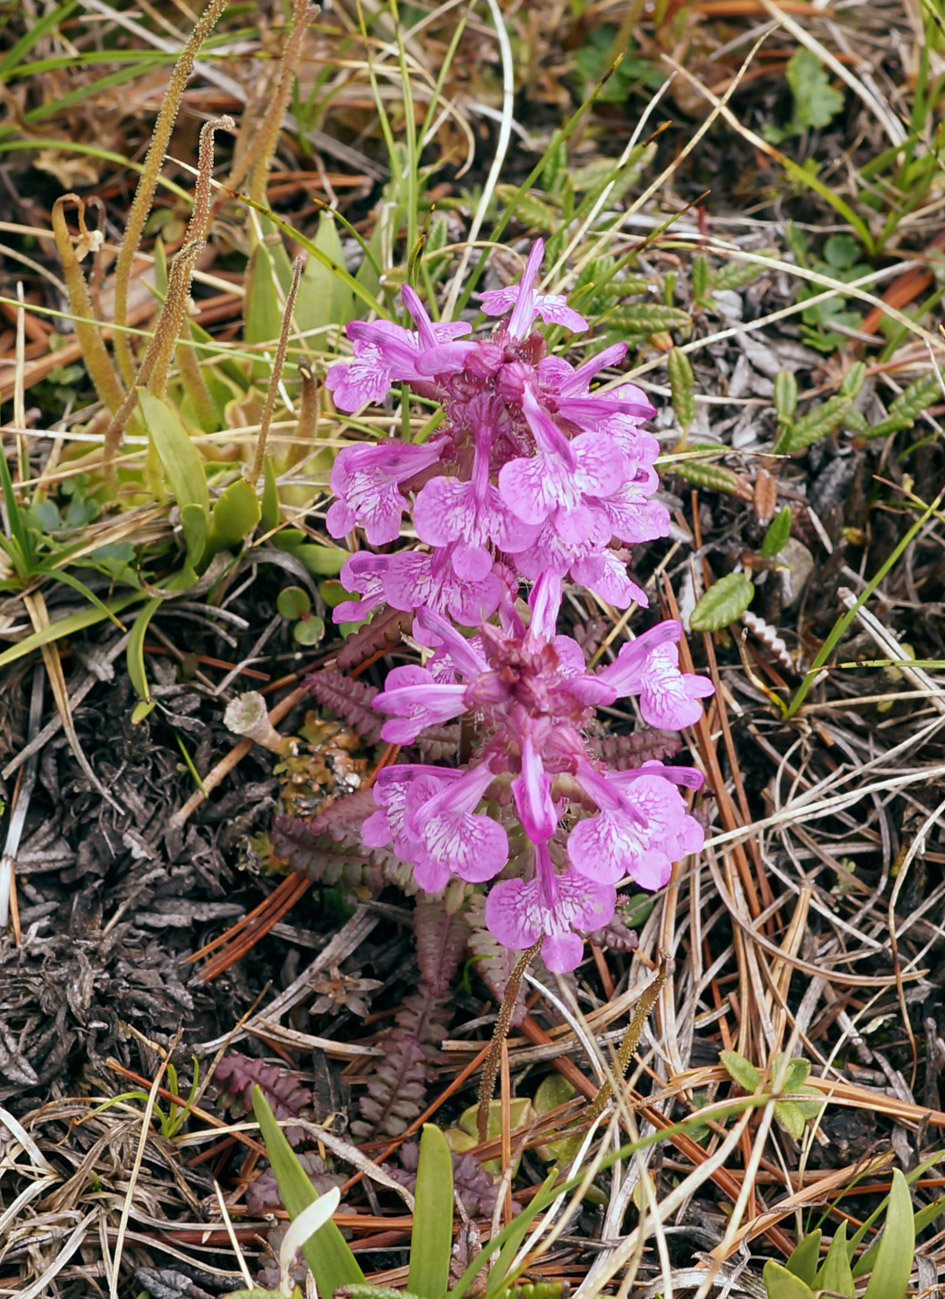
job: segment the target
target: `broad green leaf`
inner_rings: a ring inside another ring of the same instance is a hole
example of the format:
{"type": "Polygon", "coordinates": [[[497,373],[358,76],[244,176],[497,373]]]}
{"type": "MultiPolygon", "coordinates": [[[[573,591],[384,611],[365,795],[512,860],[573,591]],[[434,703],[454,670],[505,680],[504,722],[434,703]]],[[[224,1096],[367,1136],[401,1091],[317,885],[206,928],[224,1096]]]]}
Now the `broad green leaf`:
{"type": "Polygon", "coordinates": [[[302,563],[310,574],[317,577],[332,577],[338,574],[350,556],[348,552],[337,548],[311,544],[303,544],[292,547],[283,547],[302,563]]]}
{"type": "Polygon", "coordinates": [[[690,616],[690,626],[693,630],[710,632],[722,629],[737,619],[750,605],[754,592],[753,582],[743,573],[731,573],[720,579],[701,597],[690,616]]]}
{"type": "Polygon", "coordinates": [[[424,1124],[421,1136],[410,1252],[408,1289],[424,1299],[438,1299],[445,1294],[448,1284],[452,1242],[453,1180],[451,1155],[443,1134],[434,1124],[424,1124]]]}
{"type": "Polygon", "coordinates": [[[774,1106],[774,1114],[777,1121],[795,1141],[800,1142],[803,1136],[806,1123],[805,1117],[797,1104],[788,1100],[777,1100],[774,1106]]]}
{"type": "Polygon", "coordinates": [[[784,506],[774,517],[767,529],[761,545],[761,553],[764,558],[771,559],[775,558],[785,546],[790,535],[792,522],[792,513],[789,506],[784,506]]]}
{"type": "Polygon", "coordinates": [[[719,1057],[722,1064],[733,1080],[747,1093],[751,1094],[758,1090],[761,1084],[761,1076],[759,1070],[745,1057],[733,1051],[722,1051],[719,1057]]]}
{"type": "MultiPolygon", "coordinates": [[[[253,1086],[253,1107],[285,1208],[293,1219],[318,1197],[276,1120],[259,1086],[253,1086]]],[[[303,1253],[312,1271],[320,1296],[330,1296],[342,1286],[364,1284],[365,1278],[356,1260],[335,1223],[329,1221],[303,1245],[303,1253]]]]}
{"type": "Polygon", "coordinates": [[[763,1279],[768,1299],[814,1299],[814,1293],[809,1286],[779,1263],[769,1259],[763,1270],[763,1279]]]}
{"type": "MultiPolygon", "coordinates": [[[[344,325],[354,317],[354,296],[335,270],[345,270],[344,254],[333,216],[330,212],[322,211],[313,243],[326,257],[325,263],[311,256],[307,261],[300,283],[295,308],[294,317],[300,331],[307,335],[331,325],[344,325]]],[[[322,344],[316,337],[310,341],[317,347],[322,344]]]]}
{"type": "MultiPolygon", "coordinates": [[[[275,344],[282,329],[284,300],[281,294],[269,248],[263,243],[258,243],[252,250],[246,270],[245,282],[244,335],[245,341],[250,344],[275,344]]],[[[253,363],[252,371],[255,378],[265,377],[270,366],[263,358],[253,363]]]]}
{"type": "Polygon", "coordinates": [[[335,1293],[334,1299],[422,1299],[424,1298],[409,1291],[396,1290],[366,1283],[362,1285],[350,1285],[343,1287],[335,1293]]]}
{"type": "Polygon", "coordinates": [[[904,1299],[913,1265],[915,1249],[915,1227],[909,1189],[903,1173],[897,1168],[892,1175],[892,1184],[883,1232],[878,1247],[871,1275],[863,1299],[904,1299]]]}
{"type": "Polygon", "coordinates": [[[137,388],[137,395],[143,418],[177,504],[181,507],[191,504],[201,507],[206,514],[209,510],[209,496],[203,461],[175,410],[144,388],[137,388]]]}
{"type": "Polygon", "coordinates": [[[283,588],[279,593],[276,600],[276,608],[280,616],[288,620],[294,620],[305,617],[311,610],[311,599],[307,591],[300,587],[294,585],[283,588]]]}
{"type": "Polygon", "coordinates": [[[241,476],[227,486],[213,507],[208,547],[211,554],[221,550],[235,549],[255,528],[261,517],[261,508],[255,487],[241,476]]]}
{"type": "Polygon", "coordinates": [[[822,1234],[821,1229],[816,1229],[806,1234],[787,1260],[786,1267],[790,1272],[808,1285],[813,1285],[818,1267],[819,1251],[822,1234]]]}
{"type": "MultiPolygon", "coordinates": [[[[846,1222],[842,1221],[828,1249],[825,1260],[814,1281],[815,1288],[829,1291],[849,1299],[854,1299],[855,1287],[848,1256],[846,1236],[847,1228],[846,1222]]],[[[893,1299],[891,1294],[884,1299],[893,1299]]]]}

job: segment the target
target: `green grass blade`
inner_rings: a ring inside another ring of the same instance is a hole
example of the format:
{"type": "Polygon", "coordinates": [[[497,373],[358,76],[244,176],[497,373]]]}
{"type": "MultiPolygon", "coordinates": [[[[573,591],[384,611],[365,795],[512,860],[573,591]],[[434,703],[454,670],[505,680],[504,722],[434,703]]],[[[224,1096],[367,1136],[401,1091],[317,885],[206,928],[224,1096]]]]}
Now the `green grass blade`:
{"type": "Polygon", "coordinates": [[[78,0],[67,0],[34,23],[30,23],[28,31],[0,59],[0,82],[5,81],[7,74],[16,68],[22,56],[37,44],[51,30],[71,14],[78,6],[78,0]]]}
{"type": "Polygon", "coordinates": [[[883,1231],[869,1283],[864,1294],[864,1299],[904,1299],[913,1265],[915,1248],[915,1229],[910,1193],[903,1173],[897,1168],[893,1173],[890,1197],[883,1231]]]}
{"type": "Polygon", "coordinates": [[[29,655],[43,646],[82,631],[120,613],[134,603],[144,598],[142,592],[136,592],[106,605],[104,613],[97,608],[91,607],[54,621],[40,631],[32,633],[0,653],[0,670],[21,658],[29,655]]]}
{"type": "MultiPolygon", "coordinates": [[[[284,1205],[292,1218],[297,1217],[301,1211],[318,1198],[316,1193],[277,1122],[259,1087],[253,1086],[253,1107],[284,1205]]],[[[336,1225],[330,1220],[303,1245],[303,1253],[312,1271],[320,1296],[330,1296],[342,1286],[364,1284],[365,1278],[355,1258],[336,1225]]]]}
{"type": "Polygon", "coordinates": [[[426,1299],[438,1299],[445,1294],[448,1285],[452,1238],[453,1181],[451,1154],[443,1133],[434,1125],[424,1124],[421,1137],[410,1253],[408,1290],[426,1299]]]}

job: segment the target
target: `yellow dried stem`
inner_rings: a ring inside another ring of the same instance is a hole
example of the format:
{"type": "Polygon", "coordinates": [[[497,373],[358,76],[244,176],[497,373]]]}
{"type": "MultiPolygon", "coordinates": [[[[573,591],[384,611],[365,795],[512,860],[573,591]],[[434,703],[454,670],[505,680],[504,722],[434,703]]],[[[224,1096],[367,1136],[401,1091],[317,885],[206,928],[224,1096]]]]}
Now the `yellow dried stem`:
{"type": "MultiPolygon", "coordinates": [[[[129,214],[124,237],[115,268],[114,295],[114,322],[119,327],[126,323],[128,294],[133,261],[150,209],[172,130],[176,121],[184,89],[193,69],[197,52],[224,10],[227,0],[209,0],[182,52],[172,73],[163,103],[146,155],[143,169],[129,214]]],[[[115,347],[120,371],[126,384],[131,385],[134,377],[134,361],[129,340],[118,330],[116,334],[115,347]]]]}
{"type": "Polygon", "coordinates": [[[299,286],[306,259],[303,254],[295,259],[293,271],[293,278],[287,298],[285,311],[263,410],[260,420],[260,426],[251,473],[249,480],[253,485],[257,482],[263,470],[266,447],[288,345],[288,339],[292,324],[292,317],[299,286]]]}
{"type": "Polygon", "coordinates": [[[100,397],[110,411],[114,411],[121,405],[126,392],[102,340],[98,327],[93,323],[94,314],[91,299],[76,250],[65,219],[65,207],[69,202],[76,205],[79,230],[79,246],[83,253],[93,247],[95,241],[85,225],[83,200],[70,192],[56,200],[52,209],[52,228],[68,292],[70,310],[73,316],[76,335],[90,376],[100,397]]]}
{"type": "Polygon", "coordinates": [[[489,1110],[504,1043],[508,1035],[513,1011],[522,979],[529,965],[540,949],[543,939],[539,939],[532,947],[523,952],[515,966],[507,984],[497,1019],[489,1054],[484,1064],[480,1087],[477,1117],[477,1134],[480,1144],[487,1141],[489,1110]]]}
{"type": "MultiPolygon", "coordinates": [[[[646,987],[637,1004],[632,1019],[625,1032],[618,1049],[614,1077],[621,1080],[628,1070],[631,1058],[637,1047],[647,1019],[655,1004],[667,977],[669,965],[665,957],[661,962],[657,977],[646,987]]],[[[607,1079],[600,1089],[588,1109],[581,1116],[582,1126],[593,1123],[601,1113],[613,1093],[613,1084],[607,1079]]]]}
{"type": "Polygon", "coordinates": [[[192,279],[200,254],[204,247],[211,216],[212,175],[214,156],[214,135],[217,129],[235,130],[235,123],[231,117],[225,116],[205,123],[200,132],[197,175],[193,211],[185,233],[185,239],[169,270],[167,294],[150,343],[136,381],[136,386],[147,386],[154,395],[161,397],[165,392],[170,362],[180,336],[189,298],[192,279]]]}
{"type": "Polygon", "coordinates": [[[269,167],[276,150],[279,134],[289,101],[296,68],[301,54],[302,42],[312,12],[307,0],[293,0],[292,13],[293,26],[285,45],[279,67],[279,74],[275,92],[252,143],[229,178],[228,187],[236,190],[245,176],[249,174],[248,194],[256,203],[266,203],[266,183],[269,167]]]}

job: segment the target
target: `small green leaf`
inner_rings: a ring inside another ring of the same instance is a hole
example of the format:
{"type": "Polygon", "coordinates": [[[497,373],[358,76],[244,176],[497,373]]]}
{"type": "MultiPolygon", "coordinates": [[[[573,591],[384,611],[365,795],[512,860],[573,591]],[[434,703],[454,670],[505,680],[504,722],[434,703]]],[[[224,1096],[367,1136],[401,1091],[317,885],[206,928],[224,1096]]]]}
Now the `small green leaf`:
{"type": "MultiPolygon", "coordinates": [[[[258,1086],[253,1086],[253,1108],[282,1199],[290,1217],[295,1218],[318,1197],[258,1086]]],[[[335,1223],[330,1220],[303,1245],[303,1253],[314,1275],[319,1294],[329,1296],[342,1286],[364,1284],[365,1278],[355,1258],[335,1223]]]]}
{"type": "Polygon", "coordinates": [[[704,254],[698,253],[693,257],[690,268],[690,276],[693,301],[699,305],[708,305],[712,273],[708,259],[704,254]]]}
{"type": "Polygon", "coordinates": [[[753,582],[743,573],[730,573],[718,581],[701,597],[690,616],[690,626],[693,630],[711,632],[720,630],[735,621],[750,605],[754,592],[753,582]]]}
{"type": "Polygon", "coordinates": [[[796,411],[798,399],[798,385],[796,377],[793,371],[784,369],[779,371],[774,381],[774,406],[781,423],[786,423],[792,420],[796,411]]]}
{"type": "Polygon", "coordinates": [[[784,429],[775,440],[774,448],[775,454],[790,454],[804,449],[831,432],[840,424],[852,403],[852,398],[838,394],[825,402],[800,420],[784,429]]]}
{"type": "Polygon", "coordinates": [[[294,624],[292,630],[293,639],[299,646],[310,647],[320,642],[325,632],[325,622],[320,616],[311,616],[294,624]]]}
{"type": "Polygon", "coordinates": [[[692,367],[687,354],[674,347],[667,356],[667,368],[670,381],[673,405],[676,417],[685,436],[688,431],[696,415],[695,400],[695,382],[692,367]]]}
{"type": "Polygon", "coordinates": [[[810,128],[826,127],[843,107],[844,96],[832,86],[821,60],[810,50],[802,46],[797,49],[789,61],[786,75],[795,100],[793,128],[798,133],[810,128]]]}
{"type": "Polygon", "coordinates": [[[787,1260],[787,1268],[790,1272],[808,1285],[812,1287],[818,1268],[819,1251],[822,1234],[821,1229],[816,1229],[806,1234],[787,1260]]]}
{"type": "Polygon", "coordinates": [[[252,484],[240,476],[226,487],[214,505],[212,513],[208,549],[211,554],[221,550],[234,550],[253,531],[261,517],[261,507],[256,491],[252,484]]]}
{"type": "MultiPolygon", "coordinates": [[[[798,1057],[790,1059],[780,1085],[783,1092],[793,1092],[803,1088],[812,1068],[809,1060],[798,1057]]],[[[784,1057],[780,1055],[774,1061],[773,1071],[776,1075],[780,1068],[784,1057]]]]}
{"type": "MultiPolygon", "coordinates": [[[[713,283],[713,291],[726,290],[737,290],[754,282],[766,269],[755,262],[741,263],[734,258],[716,271],[713,283]]],[[[755,250],[755,255],[774,259],[779,256],[779,250],[771,246],[755,250]]]]}
{"type": "Polygon", "coordinates": [[[852,364],[844,376],[839,389],[840,395],[855,397],[861,390],[866,377],[866,366],[864,362],[858,361],[852,364]]]}
{"type": "Polygon", "coordinates": [[[608,316],[607,323],[610,327],[633,334],[650,335],[658,332],[690,328],[692,322],[689,313],[679,308],[655,303],[634,305],[614,309],[608,316]]]}
{"type": "Polygon", "coordinates": [[[846,1221],[842,1221],[829,1247],[823,1264],[814,1280],[815,1289],[831,1291],[848,1299],[855,1299],[855,1288],[848,1255],[846,1235],[847,1227],[846,1221]]]}
{"type": "Polygon", "coordinates": [[[748,1094],[752,1094],[758,1090],[761,1084],[761,1075],[757,1068],[745,1057],[733,1051],[722,1051],[719,1057],[722,1064],[733,1080],[748,1094]]]}
{"type": "Polygon", "coordinates": [[[189,564],[195,567],[203,556],[209,523],[209,495],[203,462],[177,412],[164,401],[143,388],[137,388],[137,396],[143,419],[168,484],[179,508],[189,564]]]}
{"type": "Polygon", "coordinates": [[[763,1271],[763,1279],[768,1299],[814,1299],[814,1293],[810,1287],[780,1264],[770,1259],[765,1265],[763,1271]]]}
{"type": "Polygon", "coordinates": [[[771,559],[777,556],[784,547],[790,536],[792,521],[792,513],[789,506],[784,506],[775,516],[767,529],[761,545],[761,553],[764,558],[771,559]]]}
{"type": "Polygon", "coordinates": [[[289,586],[280,591],[276,600],[276,607],[279,615],[288,620],[296,620],[307,616],[311,610],[311,600],[307,591],[297,586],[289,586]]]}
{"type": "Polygon", "coordinates": [[[892,1175],[892,1183],[885,1223],[868,1285],[862,1299],[904,1299],[914,1261],[915,1245],[915,1226],[908,1184],[901,1170],[895,1169],[892,1175]]]}
{"type": "Polygon", "coordinates": [[[150,692],[143,654],[144,639],[152,616],[162,603],[161,597],[153,597],[147,601],[136,617],[131,629],[126,650],[126,665],[129,677],[136,692],[144,703],[150,703],[150,692]]]}
{"type": "Polygon", "coordinates": [[[445,1294],[448,1285],[452,1243],[453,1179],[451,1154],[443,1134],[435,1125],[425,1124],[422,1131],[418,1164],[408,1280],[408,1289],[426,1299],[438,1299],[445,1294]]]}
{"type": "Polygon", "coordinates": [[[668,466],[676,475],[697,486],[737,495],[740,480],[735,472],[719,464],[693,455],[674,462],[668,466]]]}

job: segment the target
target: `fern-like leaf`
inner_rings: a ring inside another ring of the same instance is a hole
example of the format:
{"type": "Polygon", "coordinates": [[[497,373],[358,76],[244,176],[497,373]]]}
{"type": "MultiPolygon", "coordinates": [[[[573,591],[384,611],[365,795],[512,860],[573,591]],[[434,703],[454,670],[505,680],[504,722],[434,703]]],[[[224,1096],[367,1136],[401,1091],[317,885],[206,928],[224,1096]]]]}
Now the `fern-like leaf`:
{"type": "Polygon", "coordinates": [[[683,747],[683,742],[679,734],[643,729],[629,735],[600,735],[588,737],[587,746],[589,754],[602,760],[612,769],[623,770],[642,765],[644,761],[657,760],[663,761],[676,757],[683,747]]]}
{"type": "Polygon", "coordinates": [[[358,680],[347,677],[341,672],[326,669],[305,677],[305,683],[316,700],[335,717],[343,721],[368,745],[376,744],[379,739],[382,720],[371,707],[371,701],[378,692],[376,688],[358,680]]]}
{"type": "Polygon", "coordinates": [[[343,671],[359,666],[368,659],[400,644],[403,636],[412,625],[414,613],[395,610],[388,607],[376,612],[371,622],[348,637],[336,657],[338,668],[343,671]]]}
{"type": "Polygon", "coordinates": [[[422,899],[417,905],[414,918],[420,974],[416,994],[406,998],[395,1016],[396,1026],[383,1038],[384,1055],[359,1102],[362,1119],[353,1121],[351,1128],[357,1139],[399,1135],[420,1113],[426,1101],[426,1090],[441,1059],[438,1043],[443,1039],[451,1012],[446,997],[465,947],[467,932],[463,918],[449,915],[439,899],[422,899]]]}
{"type": "MultiPolygon", "coordinates": [[[[313,1093],[282,1065],[269,1064],[264,1061],[246,1056],[237,1051],[229,1051],[217,1064],[214,1079],[229,1099],[229,1108],[252,1113],[252,1088],[257,1084],[265,1096],[276,1118],[280,1120],[303,1117],[303,1111],[311,1111],[313,1093]]],[[[290,1125],[284,1130],[291,1145],[300,1141],[305,1135],[303,1128],[290,1125]]]]}

